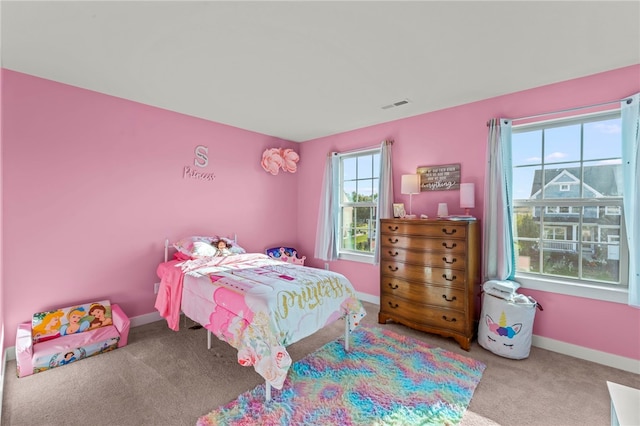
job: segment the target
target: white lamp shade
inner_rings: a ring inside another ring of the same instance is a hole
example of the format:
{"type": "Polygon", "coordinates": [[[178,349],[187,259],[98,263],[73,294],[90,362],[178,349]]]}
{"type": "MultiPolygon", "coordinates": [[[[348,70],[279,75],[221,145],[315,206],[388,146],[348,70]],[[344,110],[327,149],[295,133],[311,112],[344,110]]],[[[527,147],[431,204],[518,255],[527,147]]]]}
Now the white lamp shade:
{"type": "Polygon", "coordinates": [[[445,217],[449,215],[448,211],[448,207],[447,203],[440,203],[438,204],[437,215],[439,217],[445,217]]]}
{"type": "Polygon", "coordinates": [[[409,174],[407,175],[402,175],[401,182],[401,194],[418,194],[420,191],[420,175],[416,174],[409,174]]]}
{"type": "Polygon", "coordinates": [[[475,198],[474,183],[460,183],[460,208],[475,208],[475,198]]]}

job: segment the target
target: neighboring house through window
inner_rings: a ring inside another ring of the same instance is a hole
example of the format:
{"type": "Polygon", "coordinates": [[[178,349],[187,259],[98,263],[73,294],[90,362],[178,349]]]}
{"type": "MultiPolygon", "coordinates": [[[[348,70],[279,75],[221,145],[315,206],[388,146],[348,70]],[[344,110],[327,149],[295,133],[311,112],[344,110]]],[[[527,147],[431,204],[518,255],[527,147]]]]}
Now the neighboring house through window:
{"type": "Polygon", "coordinates": [[[599,114],[552,121],[514,126],[512,135],[514,236],[517,276],[523,278],[534,278],[608,288],[627,288],[627,240],[623,236],[623,194],[621,152],[620,115],[618,111],[599,114]]]}

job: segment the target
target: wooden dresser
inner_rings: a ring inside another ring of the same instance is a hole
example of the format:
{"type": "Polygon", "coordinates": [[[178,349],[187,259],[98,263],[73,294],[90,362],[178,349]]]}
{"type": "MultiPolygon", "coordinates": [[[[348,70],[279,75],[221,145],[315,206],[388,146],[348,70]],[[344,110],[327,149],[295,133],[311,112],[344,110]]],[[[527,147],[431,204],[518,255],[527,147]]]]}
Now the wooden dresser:
{"type": "Polygon", "coordinates": [[[480,277],[479,222],[475,221],[382,219],[380,225],[380,282],[381,286],[379,324],[391,320],[419,330],[454,338],[464,350],[468,350],[475,331],[474,298],[479,293],[480,277]]]}

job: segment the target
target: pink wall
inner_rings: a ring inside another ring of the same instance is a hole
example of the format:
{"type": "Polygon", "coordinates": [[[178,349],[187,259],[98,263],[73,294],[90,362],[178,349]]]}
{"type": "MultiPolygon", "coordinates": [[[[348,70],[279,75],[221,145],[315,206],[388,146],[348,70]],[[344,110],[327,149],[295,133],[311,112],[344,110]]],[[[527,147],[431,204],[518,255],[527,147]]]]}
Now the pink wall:
{"type": "MultiPolygon", "coordinates": [[[[6,346],[14,345],[16,324],[29,319],[32,312],[105,298],[120,304],[129,317],[153,312],[155,270],[162,257],[165,237],[175,240],[186,235],[238,234],[239,244],[251,251],[263,251],[267,246],[296,241],[297,175],[287,173],[269,175],[260,166],[262,152],[269,147],[290,147],[298,150],[299,144],[147,106],[2,69],[3,77],[3,181],[4,281],[6,346]],[[209,165],[201,171],[215,174],[215,180],[209,182],[182,178],[183,166],[193,166],[197,144],[209,147],[209,165]]],[[[304,169],[303,157],[298,165],[304,169]]]]}
{"type": "MultiPolygon", "coordinates": [[[[462,181],[476,183],[476,208],[470,213],[481,218],[483,210],[483,197],[486,160],[487,120],[493,117],[521,117],[620,99],[640,91],[640,64],[608,72],[481,101],[431,113],[394,121],[303,143],[299,150],[306,163],[299,176],[298,199],[298,231],[300,251],[307,254],[308,264],[322,267],[322,262],[311,258],[314,248],[315,234],[324,160],[328,151],[343,151],[375,145],[385,139],[393,139],[394,192],[396,202],[410,203],[407,195],[400,195],[400,175],[415,172],[416,166],[461,163],[462,181]]],[[[640,311],[625,305],[541,292],[535,292],[546,311],[537,315],[535,333],[541,336],[635,359],[640,359],[640,311]]],[[[355,262],[335,261],[329,267],[348,276],[358,291],[379,297],[378,267],[355,262]]],[[[462,213],[458,206],[459,191],[435,191],[413,196],[413,213],[435,216],[438,202],[448,202],[450,214],[462,213]]]]}
{"type": "MultiPolygon", "coordinates": [[[[2,195],[3,189],[3,165],[2,142],[2,136],[3,132],[2,125],[3,121],[2,116],[2,98],[3,75],[0,71],[0,348],[4,349],[4,337],[6,333],[4,327],[4,290],[3,279],[4,275],[3,268],[3,209],[4,199],[2,195]]],[[[3,378],[4,368],[4,362],[0,367],[0,378],[3,378]]]]}

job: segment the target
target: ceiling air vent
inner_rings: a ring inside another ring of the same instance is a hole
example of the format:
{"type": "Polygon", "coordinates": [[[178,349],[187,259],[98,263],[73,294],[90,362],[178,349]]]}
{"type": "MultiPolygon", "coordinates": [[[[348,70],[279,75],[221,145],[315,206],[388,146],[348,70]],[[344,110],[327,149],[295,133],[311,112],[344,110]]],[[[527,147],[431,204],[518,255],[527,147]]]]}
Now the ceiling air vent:
{"type": "Polygon", "coordinates": [[[388,105],[383,106],[380,108],[387,110],[385,109],[390,109],[396,107],[410,103],[408,99],[403,99],[405,100],[398,101],[388,105]]]}

